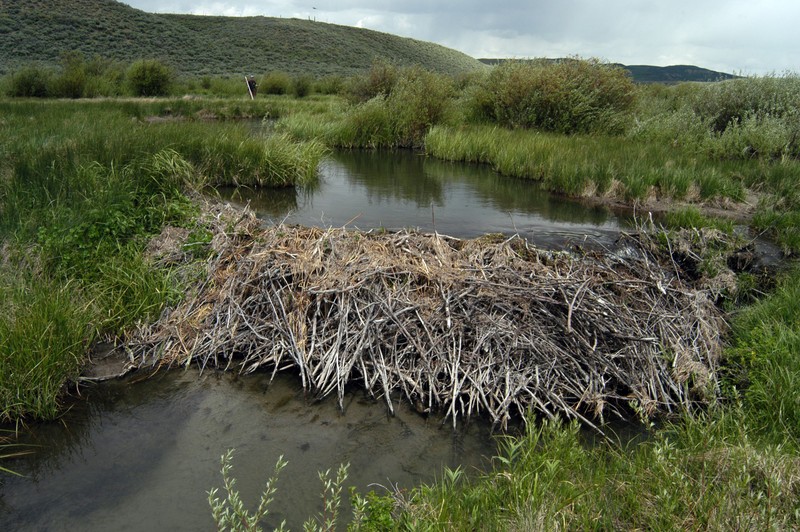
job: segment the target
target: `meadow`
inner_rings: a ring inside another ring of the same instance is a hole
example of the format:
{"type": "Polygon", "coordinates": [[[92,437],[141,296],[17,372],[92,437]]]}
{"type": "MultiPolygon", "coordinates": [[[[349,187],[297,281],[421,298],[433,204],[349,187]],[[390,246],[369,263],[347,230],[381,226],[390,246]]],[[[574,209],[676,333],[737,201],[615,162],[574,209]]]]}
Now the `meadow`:
{"type": "MultiPolygon", "coordinates": [[[[154,319],[166,305],[174,304],[198,276],[210,236],[192,195],[216,185],[283,186],[312,182],[326,148],[423,149],[428,156],[490,165],[504,175],[537,180],[555,193],[646,209],[656,201],[667,205],[675,225],[733,227],[715,217],[728,216],[773,239],[784,250],[786,267],[744,299],[722,294],[731,331],[727,341],[719,393],[708,405],[668,419],[643,420],[648,439],[628,446],[609,440],[587,445],[574,423],[531,420],[524,435],[503,437],[503,449],[487,472],[443,471],[439,482],[402,493],[353,494],[358,512],[351,526],[367,530],[424,529],[794,529],[800,527],[800,356],[800,271],[792,262],[800,250],[800,143],[800,80],[794,75],[736,79],[719,83],[637,86],[608,64],[579,60],[557,64],[500,65],[490,72],[452,78],[418,68],[376,64],[367,74],[337,81],[314,79],[307,94],[293,96],[291,76],[258,81],[284,88],[250,101],[238,81],[212,78],[171,83],[166,96],[154,99],[129,98],[131,88],[121,82],[120,98],[87,100],[12,98],[0,99],[0,237],[3,249],[0,288],[7,309],[0,321],[0,418],[7,421],[57,418],[61,398],[72,388],[93,344],[100,338],[122,338],[133,325],[154,319]],[[145,255],[146,241],[167,225],[184,227],[192,234],[187,251],[198,258],[188,269],[154,265],[145,255]],[[236,118],[276,120],[274,136],[261,136],[236,118]]],[[[16,73],[2,80],[6,94],[12,94],[16,73]]]]}

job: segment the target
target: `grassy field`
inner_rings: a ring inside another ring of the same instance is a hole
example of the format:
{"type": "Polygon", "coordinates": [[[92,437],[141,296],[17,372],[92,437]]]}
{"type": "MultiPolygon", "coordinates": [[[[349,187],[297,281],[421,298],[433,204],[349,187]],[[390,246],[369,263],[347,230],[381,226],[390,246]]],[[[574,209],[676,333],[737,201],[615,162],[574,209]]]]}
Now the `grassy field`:
{"type": "MultiPolygon", "coordinates": [[[[692,207],[672,219],[690,225],[718,224],[708,213],[743,211],[746,224],[775,238],[790,259],[800,253],[800,150],[796,109],[800,85],[796,77],[740,79],[717,84],[664,87],[630,87],[615,71],[596,63],[579,66],[589,80],[614,82],[614,92],[604,99],[577,80],[550,100],[532,99],[536,85],[565,76],[558,65],[529,65],[535,70],[453,79],[422,69],[379,66],[339,94],[298,99],[289,96],[130,100],[61,101],[20,99],[0,101],[0,228],[4,253],[0,269],[0,292],[8,307],[0,322],[0,395],[3,419],[57,416],[60,395],[79,372],[89,346],[102,335],[120,335],[133,324],[151,318],[180,295],[187,273],[153,266],[143,254],[145,240],[167,224],[188,228],[201,248],[208,236],[187,193],[210,185],[232,183],[284,186],[310,181],[325,147],[420,148],[433,157],[489,164],[504,174],[538,180],[557,193],[644,207],[655,202],[692,207]],[[236,118],[278,118],[276,139],[257,136],[236,118]]],[[[530,422],[527,434],[506,439],[491,471],[469,475],[460,470],[443,472],[440,482],[404,493],[364,495],[357,524],[367,530],[432,529],[544,530],[549,529],[795,529],[800,527],[800,402],[797,391],[800,380],[800,272],[794,267],[779,275],[770,293],[754,292],[759,300],[746,307],[723,300],[732,328],[724,360],[721,392],[707,408],[646,426],[648,442],[627,446],[608,442],[588,446],[574,424],[530,422]]]]}

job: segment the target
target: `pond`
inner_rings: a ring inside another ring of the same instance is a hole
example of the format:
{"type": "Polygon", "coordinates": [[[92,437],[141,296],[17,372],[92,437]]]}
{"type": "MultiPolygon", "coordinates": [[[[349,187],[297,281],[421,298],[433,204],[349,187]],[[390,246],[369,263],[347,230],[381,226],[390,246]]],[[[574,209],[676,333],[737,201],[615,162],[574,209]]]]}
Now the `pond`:
{"type": "Polygon", "coordinates": [[[383,152],[362,150],[333,153],[320,165],[320,184],[303,189],[258,190],[225,188],[219,190],[221,197],[238,204],[248,203],[263,218],[273,222],[328,227],[347,227],[368,230],[377,228],[394,229],[416,228],[462,238],[470,238],[489,233],[518,234],[538,246],[562,248],[572,242],[581,242],[587,239],[608,243],[614,240],[621,227],[629,227],[629,220],[603,207],[587,205],[551,194],[532,181],[503,177],[484,165],[445,162],[410,151],[383,152]]]}
{"type": "MultiPolygon", "coordinates": [[[[350,484],[364,491],[392,486],[409,487],[441,476],[443,467],[483,468],[496,449],[489,425],[478,420],[455,430],[434,416],[426,419],[399,401],[395,417],[387,417],[385,405],[357,393],[348,394],[344,412],[339,411],[334,398],[316,403],[305,399],[297,377],[280,374],[272,383],[266,374],[242,378],[210,372],[200,375],[195,370],[174,370],[133,385],[121,380],[84,389],[59,422],[33,425],[25,436],[36,452],[30,457],[5,463],[25,476],[4,476],[0,492],[0,530],[201,530],[213,528],[205,492],[221,485],[219,458],[229,448],[237,448],[232,468],[244,498],[251,508],[280,454],[290,462],[281,477],[269,524],[274,527],[284,518],[293,530],[321,507],[318,471],[335,470],[342,463],[350,462],[350,484]]],[[[442,162],[411,152],[344,152],[331,155],[322,163],[320,184],[311,188],[260,191],[220,190],[220,196],[234,202],[250,204],[262,218],[271,222],[366,229],[414,228],[467,238],[487,233],[519,234],[541,247],[562,247],[586,240],[610,243],[626,221],[606,209],[590,207],[548,194],[531,182],[500,177],[486,167],[442,162]]]]}

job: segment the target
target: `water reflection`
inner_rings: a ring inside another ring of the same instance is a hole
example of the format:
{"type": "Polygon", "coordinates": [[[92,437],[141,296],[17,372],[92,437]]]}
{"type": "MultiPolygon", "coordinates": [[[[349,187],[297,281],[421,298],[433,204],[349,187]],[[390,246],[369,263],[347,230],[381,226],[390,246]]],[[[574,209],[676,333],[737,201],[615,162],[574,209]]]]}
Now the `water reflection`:
{"type": "Polygon", "coordinates": [[[610,241],[625,223],[608,209],[587,206],[556,196],[541,189],[535,182],[499,176],[487,166],[445,162],[414,152],[349,151],[335,153],[322,163],[320,184],[313,189],[298,189],[246,191],[221,190],[221,196],[238,203],[249,202],[260,216],[272,221],[321,226],[347,226],[361,229],[386,228],[418,228],[425,231],[436,231],[458,237],[473,237],[488,233],[519,234],[540,245],[562,245],[567,241],[587,237],[610,241]]]}

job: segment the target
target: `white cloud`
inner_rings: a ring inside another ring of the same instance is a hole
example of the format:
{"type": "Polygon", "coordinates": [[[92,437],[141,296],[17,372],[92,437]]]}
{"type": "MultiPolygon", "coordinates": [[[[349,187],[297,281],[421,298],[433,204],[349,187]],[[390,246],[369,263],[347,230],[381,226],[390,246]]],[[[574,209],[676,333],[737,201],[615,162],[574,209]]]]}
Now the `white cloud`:
{"type": "Polygon", "coordinates": [[[475,57],[552,57],[578,55],[631,64],[693,64],[718,70],[757,73],[800,69],[800,33],[793,28],[800,17],[800,3],[795,0],[614,0],[509,0],[487,5],[485,1],[387,0],[266,0],[230,0],[217,2],[184,0],[125,0],[129,5],[150,12],[177,12],[212,15],[245,16],[259,15],[304,18],[371,29],[438,43],[460,50],[475,57]]]}

